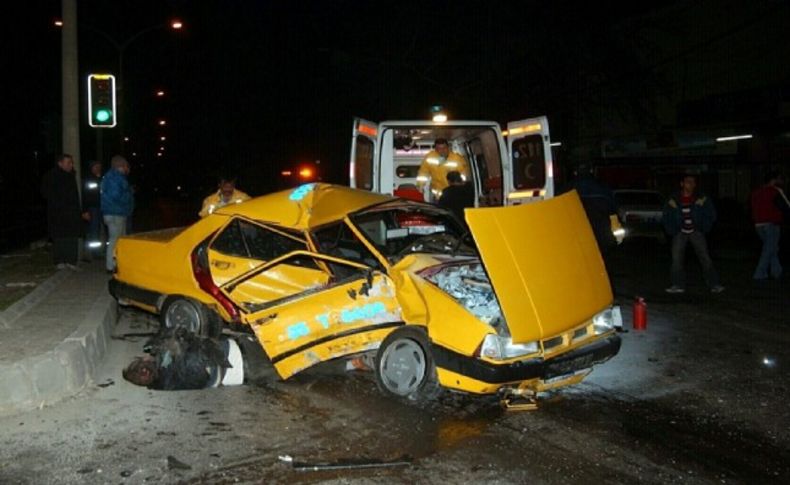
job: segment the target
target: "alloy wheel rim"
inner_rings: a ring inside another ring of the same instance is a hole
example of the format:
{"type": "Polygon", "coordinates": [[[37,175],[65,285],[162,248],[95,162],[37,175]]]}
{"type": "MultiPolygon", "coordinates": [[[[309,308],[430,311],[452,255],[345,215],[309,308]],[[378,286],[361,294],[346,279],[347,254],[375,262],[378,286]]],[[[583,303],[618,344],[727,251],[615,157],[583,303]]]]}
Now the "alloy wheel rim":
{"type": "Polygon", "coordinates": [[[402,396],[406,396],[416,391],[424,379],[427,365],[424,351],[418,343],[410,339],[398,339],[386,348],[381,358],[380,369],[380,374],[385,387],[393,393],[402,396]]]}
{"type": "Polygon", "coordinates": [[[200,317],[196,308],[189,302],[181,300],[172,303],[168,308],[166,316],[166,323],[169,328],[182,327],[193,333],[198,333],[200,322],[200,317]]]}

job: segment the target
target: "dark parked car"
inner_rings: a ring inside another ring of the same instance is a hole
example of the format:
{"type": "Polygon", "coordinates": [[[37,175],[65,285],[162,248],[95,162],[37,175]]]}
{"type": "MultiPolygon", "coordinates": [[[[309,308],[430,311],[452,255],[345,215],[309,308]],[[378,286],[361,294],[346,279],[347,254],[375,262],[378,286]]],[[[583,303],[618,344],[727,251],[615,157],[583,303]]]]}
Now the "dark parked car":
{"type": "Polygon", "coordinates": [[[657,238],[662,243],[666,241],[666,236],[662,224],[662,211],[664,203],[664,198],[661,193],[653,190],[625,189],[613,191],[618,208],[618,215],[622,224],[626,230],[626,238],[639,237],[657,238]]]}

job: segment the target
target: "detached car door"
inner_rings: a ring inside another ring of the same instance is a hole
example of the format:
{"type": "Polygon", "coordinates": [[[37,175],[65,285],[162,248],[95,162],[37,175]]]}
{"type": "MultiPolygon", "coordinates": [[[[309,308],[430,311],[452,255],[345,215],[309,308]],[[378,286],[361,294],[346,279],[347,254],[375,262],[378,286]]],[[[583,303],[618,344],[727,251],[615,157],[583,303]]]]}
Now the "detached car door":
{"type": "Polygon", "coordinates": [[[300,371],[319,363],[353,354],[376,349],[394,327],[402,325],[400,307],[395,298],[395,288],[389,277],[364,265],[334,257],[299,251],[264,265],[221,287],[222,291],[243,308],[242,320],[250,325],[281,378],[285,379],[300,371]],[[271,279],[271,275],[283,273],[283,266],[322,267],[327,271],[325,283],[315,285],[300,292],[275,300],[250,305],[239,301],[238,286],[259,278],[271,279]]]}

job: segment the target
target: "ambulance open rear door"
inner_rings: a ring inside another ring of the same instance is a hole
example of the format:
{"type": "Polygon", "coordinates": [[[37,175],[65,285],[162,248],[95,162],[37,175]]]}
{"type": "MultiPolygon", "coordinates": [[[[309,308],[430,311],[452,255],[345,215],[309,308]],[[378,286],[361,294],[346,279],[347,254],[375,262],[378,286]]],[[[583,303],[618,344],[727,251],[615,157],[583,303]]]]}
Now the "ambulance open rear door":
{"type": "Polygon", "coordinates": [[[354,118],[353,122],[352,137],[349,171],[350,187],[374,191],[379,191],[377,168],[374,163],[376,152],[376,145],[378,133],[378,124],[359,118],[354,118]]]}
{"type": "Polygon", "coordinates": [[[508,123],[506,134],[511,177],[507,189],[506,204],[513,205],[553,197],[554,193],[553,167],[548,122],[546,116],[534,118],[508,123]]]}

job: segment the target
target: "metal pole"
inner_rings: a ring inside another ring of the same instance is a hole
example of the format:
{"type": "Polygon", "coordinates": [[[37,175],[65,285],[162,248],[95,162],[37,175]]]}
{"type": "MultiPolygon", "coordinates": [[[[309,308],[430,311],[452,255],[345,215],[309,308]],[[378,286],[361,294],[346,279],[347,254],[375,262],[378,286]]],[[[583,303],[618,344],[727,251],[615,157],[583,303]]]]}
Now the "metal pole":
{"type": "Polygon", "coordinates": [[[62,36],[62,146],[63,152],[71,154],[74,160],[74,168],[76,173],[78,190],[81,197],[81,166],[80,143],[79,107],[78,43],[77,38],[77,0],[62,0],[62,17],[63,21],[62,36]]]}
{"type": "Polygon", "coordinates": [[[117,48],[119,54],[118,61],[118,80],[116,92],[117,92],[117,121],[120,135],[119,142],[118,153],[124,153],[124,137],[126,136],[124,118],[125,111],[124,100],[125,96],[124,87],[124,73],[123,69],[124,63],[124,55],[126,44],[124,44],[117,48]]]}

